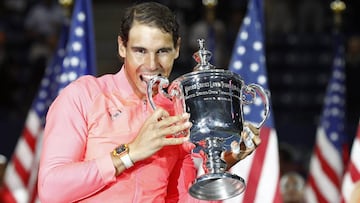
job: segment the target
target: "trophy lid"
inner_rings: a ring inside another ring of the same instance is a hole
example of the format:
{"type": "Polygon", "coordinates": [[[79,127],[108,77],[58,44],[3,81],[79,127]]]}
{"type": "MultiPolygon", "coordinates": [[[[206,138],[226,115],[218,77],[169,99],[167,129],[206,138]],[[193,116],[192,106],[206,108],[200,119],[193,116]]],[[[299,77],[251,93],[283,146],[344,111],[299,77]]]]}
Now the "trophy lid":
{"type": "Polygon", "coordinates": [[[193,54],[193,56],[194,60],[198,63],[193,69],[194,71],[203,70],[215,69],[215,66],[209,63],[210,58],[211,60],[212,53],[208,50],[205,47],[205,40],[203,39],[198,39],[199,46],[199,50],[193,54]]]}

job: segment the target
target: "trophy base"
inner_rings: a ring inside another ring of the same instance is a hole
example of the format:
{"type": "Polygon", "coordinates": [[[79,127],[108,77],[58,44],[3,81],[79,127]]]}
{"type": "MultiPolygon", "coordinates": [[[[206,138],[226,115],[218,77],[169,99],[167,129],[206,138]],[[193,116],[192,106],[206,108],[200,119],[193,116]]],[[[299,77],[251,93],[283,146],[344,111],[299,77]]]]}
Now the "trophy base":
{"type": "Polygon", "coordinates": [[[197,178],[194,184],[190,187],[189,192],[192,197],[203,200],[222,200],[234,197],[240,194],[244,191],[246,186],[244,179],[234,174],[231,174],[227,172],[222,173],[213,173],[205,174],[197,178]]]}

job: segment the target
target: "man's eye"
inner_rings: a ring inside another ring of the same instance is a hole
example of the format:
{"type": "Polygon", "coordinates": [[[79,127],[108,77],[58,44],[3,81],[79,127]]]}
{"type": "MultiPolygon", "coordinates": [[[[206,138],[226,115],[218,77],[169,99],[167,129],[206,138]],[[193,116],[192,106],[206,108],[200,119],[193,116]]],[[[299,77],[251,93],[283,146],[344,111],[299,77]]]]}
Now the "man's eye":
{"type": "Polygon", "coordinates": [[[147,52],[143,49],[140,49],[136,52],[143,53],[147,52]]]}
{"type": "Polygon", "coordinates": [[[142,54],[146,53],[146,50],[141,48],[136,48],[133,50],[137,53],[141,53],[142,54]]]}
{"type": "Polygon", "coordinates": [[[168,49],[161,49],[157,52],[160,54],[168,53],[171,51],[168,49]]]}

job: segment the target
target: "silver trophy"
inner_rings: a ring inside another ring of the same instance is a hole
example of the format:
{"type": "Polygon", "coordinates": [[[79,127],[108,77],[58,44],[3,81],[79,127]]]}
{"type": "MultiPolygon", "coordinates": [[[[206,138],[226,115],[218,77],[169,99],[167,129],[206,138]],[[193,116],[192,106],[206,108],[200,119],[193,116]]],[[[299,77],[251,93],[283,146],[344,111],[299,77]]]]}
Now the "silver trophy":
{"type": "Polygon", "coordinates": [[[224,200],[241,194],[245,189],[246,185],[244,179],[235,174],[226,171],[227,164],[221,157],[222,152],[231,151],[230,143],[234,141],[242,142],[240,134],[242,132],[244,120],[243,115],[243,106],[252,104],[258,94],[261,98],[264,105],[264,115],[263,120],[256,126],[259,130],[269,115],[269,98],[265,91],[260,85],[254,84],[245,85],[244,81],[239,75],[227,70],[217,69],[209,63],[211,56],[211,52],[205,49],[203,39],[198,40],[200,49],[193,56],[197,63],[192,72],[183,75],[177,78],[170,84],[168,79],[162,76],[156,76],[148,81],[147,94],[149,102],[153,109],[156,109],[156,105],[153,100],[153,87],[158,84],[158,92],[173,101],[176,115],[186,112],[190,113],[190,120],[193,124],[190,130],[190,141],[196,146],[194,153],[202,150],[204,153],[205,173],[197,178],[189,190],[189,193],[195,198],[205,200],[224,200]]]}

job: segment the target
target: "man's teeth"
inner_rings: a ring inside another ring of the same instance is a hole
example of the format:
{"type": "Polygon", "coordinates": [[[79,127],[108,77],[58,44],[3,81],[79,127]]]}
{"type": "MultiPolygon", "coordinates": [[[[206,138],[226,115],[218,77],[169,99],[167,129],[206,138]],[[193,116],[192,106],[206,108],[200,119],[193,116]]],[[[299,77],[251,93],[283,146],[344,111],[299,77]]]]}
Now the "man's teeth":
{"type": "Polygon", "coordinates": [[[156,75],[141,75],[141,79],[144,81],[148,81],[157,76],[158,76],[162,75],[160,74],[156,75]]]}

